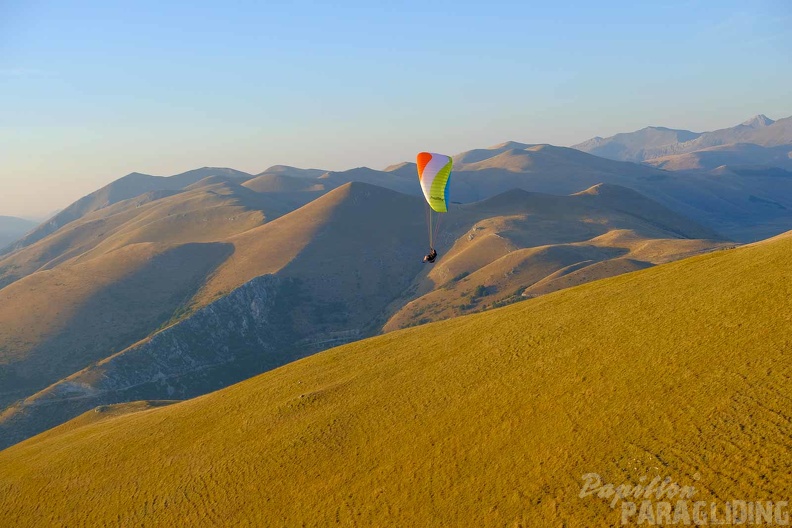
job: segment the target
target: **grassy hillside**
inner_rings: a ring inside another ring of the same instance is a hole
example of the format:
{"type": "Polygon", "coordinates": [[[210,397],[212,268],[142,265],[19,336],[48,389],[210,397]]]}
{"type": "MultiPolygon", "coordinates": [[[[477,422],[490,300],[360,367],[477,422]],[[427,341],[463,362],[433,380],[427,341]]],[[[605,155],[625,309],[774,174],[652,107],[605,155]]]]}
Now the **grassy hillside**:
{"type": "Polygon", "coordinates": [[[218,243],[190,244],[167,246],[139,242],[90,260],[32,274],[0,290],[0,379],[0,408],[15,400],[28,395],[147,336],[163,323],[198,290],[210,272],[230,255],[232,248],[229,244],[218,243]]]}
{"type": "Polygon", "coordinates": [[[34,272],[52,268],[72,260],[85,260],[99,256],[130,244],[144,242],[172,245],[197,242],[213,242],[263,224],[267,220],[280,216],[290,208],[270,196],[256,193],[233,182],[213,183],[203,180],[207,184],[183,191],[152,191],[85,214],[40,240],[0,258],[0,288],[34,272]]]}
{"type": "Polygon", "coordinates": [[[97,211],[119,202],[131,199],[150,192],[177,191],[208,177],[218,176],[233,181],[242,182],[252,177],[251,175],[234,169],[205,167],[168,177],[153,176],[137,173],[132,173],[117,180],[80,199],[67,207],[29,233],[10,247],[0,249],[0,255],[28,246],[42,239],[61,228],[93,211],[97,211]]]}
{"type": "MultiPolygon", "coordinates": [[[[81,256],[48,270],[31,274],[0,290],[0,319],[9,323],[0,327],[0,413],[0,448],[69,419],[95,405],[140,399],[166,399],[190,397],[209,392],[314,352],[379,332],[384,319],[380,316],[387,305],[400,296],[423,267],[420,260],[426,245],[422,200],[358,182],[340,187],[298,210],[230,237],[221,237],[225,225],[233,222],[222,222],[230,213],[245,218],[245,210],[234,213],[224,206],[204,224],[197,219],[212,214],[212,208],[188,209],[193,235],[217,236],[220,242],[178,245],[135,242],[142,235],[172,238],[191,234],[178,219],[188,213],[160,214],[159,229],[148,229],[135,218],[118,227],[108,239],[81,256]],[[163,334],[176,320],[188,320],[206,306],[200,330],[212,329],[199,339],[180,339],[177,344],[163,334]],[[243,295],[235,302],[226,302],[247,285],[268,309],[243,295]],[[275,282],[258,288],[250,282],[269,274],[275,282]],[[156,331],[161,344],[150,351],[146,338],[156,331]],[[117,353],[124,357],[117,361],[100,362],[117,353]]],[[[201,190],[197,189],[159,201],[164,205],[201,190]]]]}
{"type": "Polygon", "coordinates": [[[207,396],[169,406],[67,425],[0,452],[0,524],[12,526],[129,524],[158,525],[188,524],[470,526],[617,525],[620,514],[601,499],[578,497],[583,473],[597,472],[608,482],[638,482],[641,477],[665,476],[698,489],[696,500],[786,500],[792,492],[790,438],[792,434],[789,329],[792,325],[792,279],[788,263],[792,235],[760,244],[701,256],[547,295],[499,310],[397,332],[324,352],[207,396]]]}
{"type": "Polygon", "coordinates": [[[450,240],[440,260],[414,282],[413,296],[394,304],[394,312],[383,328],[388,331],[474,312],[580,284],[707,251],[728,244],[717,240],[717,235],[626,188],[608,185],[599,185],[573,196],[553,196],[514,190],[481,202],[455,207],[451,212],[444,232],[450,240]]]}
{"type": "Polygon", "coordinates": [[[235,247],[225,239],[259,226],[288,209],[269,195],[256,193],[231,181],[216,181],[217,176],[194,183],[188,190],[151,192],[88,213],[52,234],[0,260],[0,358],[0,408],[17,399],[28,396],[61,379],[146,337],[187,307],[191,299],[204,285],[215,268],[231,257],[235,247]]]}
{"type": "Polygon", "coordinates": [[[516,190],[479,203],[456,207],[445,223],[438,249],[444,254],[438,264],[428,267],[419,262],[426,243],[423,200],[360,182],[344,184],[299,209],[263,224],[262,211],[244,206],[252,201],[272,201],[279,191],[258,193],[214,175],[195,183],[182,192],[122,202],[90,214],[41,241],[10,256],[11,260],[71,240],[63,255],[49,260],[46,271],[35,272],[0,290],[0,316],[10,324],[0,331],[0,358],[5,386],[0,398],[0,449],[64,422],[95,406],[141,399],[181,399],[204,394],[326,348],[393,329],[474,312],[723,245],[713,233],[627,189],[602,184],[576,196],[550,196],[516,190]],[[178,266],[164,265],[159,255],[190,239],[202,241],[203,254],[178,266]],[[466,272],[464,280],[451,280],[466,272]],[[176,320],[186,324],[173,329],[176,320]]]}
{"type": "Polygon", "coordinates": [[[205,285],[196,300],[199,305],[235,289],[255,277],[269,273],[300,280],[309,299],[333,301],[345,306],[339,310],[348,315],[358,324],[362,324],[386,303],[397,296],[421,268],[420,261],[426,238],[422,202],[419,198],[405,195],[364,183],[355,182],[346,184],[324,195],[301,208],[271,222],[226,239],[234,248],[233,257],[225,262],[205,285]]]}

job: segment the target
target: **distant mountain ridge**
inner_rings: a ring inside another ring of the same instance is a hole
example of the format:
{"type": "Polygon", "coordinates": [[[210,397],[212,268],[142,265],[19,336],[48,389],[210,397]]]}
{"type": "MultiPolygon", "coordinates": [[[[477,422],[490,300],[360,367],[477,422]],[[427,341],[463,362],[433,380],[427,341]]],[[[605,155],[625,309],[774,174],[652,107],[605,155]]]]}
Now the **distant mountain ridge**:
{"type": "Polygon", "coordinates": [[[645,164],[666,170],[698,170],[709,171],[723,167],[747,167],[756,166],[775,167],[786,170],[792,170],[792,158],[790,154],[792,147],[788,145],[765,147],[749,143],[735,143],[702,148],[689,153],[662,156],[644,161],[645,164]]]}
{"type": "Polygon", "coordinates": [[[22,236],[29,231],[36,227],[36,223],[32,221],[16,217],[8,216],[0,216],[0,250],[7,246],[22,236]]]}
{"type": "Polygon", "coordinates": [[[204,167],[168,177],[154,176],[134,172],[123,177],[78,200],[39,226],[17,242],[4,250],[0,247],[0,255],[33,244],[71,222],[80,218],[89,213],[128,199],[134,198],[147,192],[158,191],[170,191],[181,190],[210,176],[220,176],[245,181],[253,176],[230,168],[218,168],[204,167]]]}
{"type": "Polygon", "coordinates": [[[761,113],[733,127],[700,133],[687,130],[671,129],[663,127],[648,127],[634,132],[617,134],[606,138],[596,137],[573,146],[575,149],[606,158],[622,161],[643,162],[662,157],[689,153],[706,148],[742,143],[747,143],[764,147],[792,146],[792,116],[774,121],[761,113]]]}
{"type": "Polygon", "coordinates": [[[701,134],[686,130],[672,129],[661,127],[654,127],[650,126],[631,133],[620,133],[610,137],[604,138],[598,136],[579,144],[573,145],[572,148],[613,160],[639,162],[655,156],[647,152],[662,152],[671,145],[677,145],[698,138],[701,134]]]}
{"type": "MultiPolygon", "coordinates": [[[[600,183],[616,184],[634,189],[672,209],[736,240],[755,240],[791,229],[792,202],[783,198],[792,194],[792,182],[785,182],[760,168],[771,162],[786,170],[792,170],[784,158],[784,147],[765,147],[741,144],[730,147],[722,146],[681,158],[658,158],[650,163],[636,164],[588,154],[578,149],[539,144],[535,145],[510,141],[491,147],[457,153],[450,200],[459,203],[478,201],[515,188],[552,194],[573,194],[600,183]],[[679,178],[662,169],[693,170],[703,173],[718,169],[717,176],[728,175],[714,181],[708,173],[679,178]],[[784,209],[763,207],[761,202],[748,200],[751,196],[780,203],[784,209]],[[751,180],[738,175],[746,168],[751,170],[751,180]]],[[[338,172],[275,165],[256,175],[230,169],[206,167],[168,177],[161,177],[132,173],[79,200],[5,249],[0,248],[0,256],[31,245],[64,226],[90,213],[126,199],[131,199],[149,192],[182,192],[209,177],[244,186],[258,193],[278,193],[278,200],[290,210],[301,206],[323,194],[351,181],[365,182],[408,194],[419,195],[415,163],[403,162],[380,171],[363,167],[338,172]]],[[[651,127],[637,133],[622,135],[639,145],[642,135],[652,136],[655,145],[688,139],[693,132],[651,127]]],[[[759,115],[740,126],[755,133],[792,127],[792,119],[773,121],[759,115]]],[[[605,142],[611,147],[616,144],[598,137],[596,142],[605,142]]],[[[3,271],[0,265],[0,286],[3,271]]]]}

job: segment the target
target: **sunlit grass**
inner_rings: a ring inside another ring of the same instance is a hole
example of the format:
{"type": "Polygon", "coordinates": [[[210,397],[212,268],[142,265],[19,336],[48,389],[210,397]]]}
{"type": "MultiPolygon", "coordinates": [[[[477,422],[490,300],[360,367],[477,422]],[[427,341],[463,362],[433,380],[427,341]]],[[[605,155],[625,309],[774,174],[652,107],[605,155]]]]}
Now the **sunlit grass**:
{"type": "Polygon", "coordinates": [[[752,246],[722,251],[568,289],[497,310],[392,333],[327,351],[206,396],[166,407],[123,414],[80,426],[64,426],[0,452],[0,525],[228,525],[245,522],[263,526],[381,526],[597,526],[618,524],[618,513],[601,500],[579,499],[581,475],[594,471],[613,483],[657,474],[697,485],[700,499],[786,500],[792,493],[792,422],[790,416],[792,355],[792,236],[752,246]]]}

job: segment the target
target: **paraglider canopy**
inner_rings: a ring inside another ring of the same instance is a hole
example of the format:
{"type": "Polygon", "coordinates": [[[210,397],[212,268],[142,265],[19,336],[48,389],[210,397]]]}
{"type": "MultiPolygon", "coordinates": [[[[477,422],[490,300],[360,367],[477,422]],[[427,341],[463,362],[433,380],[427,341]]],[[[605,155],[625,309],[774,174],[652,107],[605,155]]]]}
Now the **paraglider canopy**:
{"type": "Polygon", "coordinates": [[[417,155],[417,170],[424,196],[431,209],[436,212],[444,213],[448,211],[448,185],[452,168],[452,159],[448,156],[434,153],[422,152],[417,155]]]}
{"type": "Polygon", "coordinates": [[[424,262],[433,263],[437,257],[437,253],[434,248],[434,242],[438,232],[441,216],[436,213],[446,213],[448,209],[448,187],[452,166],[452,158],[446,155],[426,152],[422,152],[417,155],[417,170],[422,190],[427,203],[427,224],[430,248],[430,253],[424,257],[424,262]]]}

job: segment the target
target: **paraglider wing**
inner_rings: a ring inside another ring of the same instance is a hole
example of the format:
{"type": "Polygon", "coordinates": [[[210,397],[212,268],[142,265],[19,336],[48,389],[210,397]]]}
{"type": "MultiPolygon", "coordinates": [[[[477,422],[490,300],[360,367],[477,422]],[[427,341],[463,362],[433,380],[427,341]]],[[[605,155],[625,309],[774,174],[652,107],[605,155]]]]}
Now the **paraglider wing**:
{"type": "Polygon", "coordinates": [[[452,159],[445,155],[425,152],[421,152],[417,157],[417,166],[418,174],[422,189],[427,202],[433,211],[443,213],[448,211],[448,185],[452,168],[452,159]]]}

